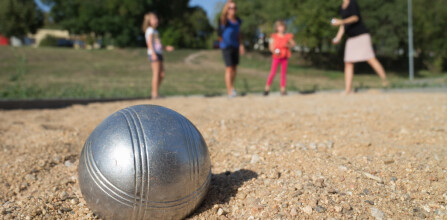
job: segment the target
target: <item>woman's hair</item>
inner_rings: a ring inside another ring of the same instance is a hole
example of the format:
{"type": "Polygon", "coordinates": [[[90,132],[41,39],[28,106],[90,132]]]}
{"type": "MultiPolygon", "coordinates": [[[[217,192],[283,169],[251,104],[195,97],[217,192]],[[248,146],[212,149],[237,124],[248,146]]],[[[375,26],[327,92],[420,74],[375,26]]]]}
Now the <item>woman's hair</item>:
{"type": "Polygon", "coordinates": [[[233,2],[228,2],[224,5],[221,15],[220,20],[220,24],[226,26],[228,21],[227,20],[228,13],[230,4],[237,4],[233,2]]]}
{"type": "Polygon", "coordinates": [[[145,32],[149,26],[150,28],[151,26],[151,22],[150,22],[152,18],[158,16],[155,13],[151,12],[145,14],[142,26],[142,31],[145,32]]]}
{"type": "Polygon", "coordinates": [[[282,20],[279,20],[275,22],[275,31],[277,32],[278,31],[278,27],[280,26],[287,27],[286,22],[282,20]]]}

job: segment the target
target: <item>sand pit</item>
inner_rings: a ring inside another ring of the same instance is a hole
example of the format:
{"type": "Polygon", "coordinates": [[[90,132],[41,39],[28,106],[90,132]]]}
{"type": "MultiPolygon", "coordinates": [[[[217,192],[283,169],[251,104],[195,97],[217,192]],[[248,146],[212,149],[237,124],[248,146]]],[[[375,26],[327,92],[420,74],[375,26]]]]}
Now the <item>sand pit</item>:
{"type": "Polygon", "coordinates": [[[273,97],[268,98],[252,96],[230,100],[223,98],[172,98],[154,101],[137,101],[101,104],[79,105],[57,110],[0,111],[0,218],[7,219],[84,219],[96,218],[86,205],[79,190],[77,175],[78,159],[84,142],[92,130],[108,115],[127,106],[141,104],[155,104],[172,108],[189,118],[202,133],[208,144],[213,165],[212,185],[203,205],[189,218],[198,219],[312,219],[333,218],[337,219],[360,218],[407,219],[416,218],[447,219],[447,93],[421,94],[414,93],[398,94],[369,94],[342,96],[335,94],[321,94],[305,96],[273,97]]]}

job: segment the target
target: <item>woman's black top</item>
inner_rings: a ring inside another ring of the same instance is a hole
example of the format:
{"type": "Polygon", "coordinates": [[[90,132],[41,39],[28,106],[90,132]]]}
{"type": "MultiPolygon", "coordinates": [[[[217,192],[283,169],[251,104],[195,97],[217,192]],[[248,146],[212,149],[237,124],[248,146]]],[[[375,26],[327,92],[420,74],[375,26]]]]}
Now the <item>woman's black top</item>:
{"type": "Polygon", "coordinates": [[[350,0],[350,2],[347,8],[345,10],[341,5],[340,11],[341,17],[344,19],[348,18],[355,15],[359,18],[358,22],[347,24],[345,24],[345,31],[348,36],[349,37],[353,37],[368,33],[369,33],[368,30],[364,24],[361,16],[359,7],[356,1],[357,0],[350,0]]]}

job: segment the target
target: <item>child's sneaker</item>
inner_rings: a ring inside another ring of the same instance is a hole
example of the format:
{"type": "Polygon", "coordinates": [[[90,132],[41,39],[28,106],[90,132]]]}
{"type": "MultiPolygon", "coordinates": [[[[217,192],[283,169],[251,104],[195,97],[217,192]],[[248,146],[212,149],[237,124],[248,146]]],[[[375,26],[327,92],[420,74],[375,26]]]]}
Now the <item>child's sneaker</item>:
{"type": "Polygon", "coordinates": [[[233,93],[234,94],[228,95],[229,100],[230,99],[232,99],[236,97],[237,95],[233,93]]]}

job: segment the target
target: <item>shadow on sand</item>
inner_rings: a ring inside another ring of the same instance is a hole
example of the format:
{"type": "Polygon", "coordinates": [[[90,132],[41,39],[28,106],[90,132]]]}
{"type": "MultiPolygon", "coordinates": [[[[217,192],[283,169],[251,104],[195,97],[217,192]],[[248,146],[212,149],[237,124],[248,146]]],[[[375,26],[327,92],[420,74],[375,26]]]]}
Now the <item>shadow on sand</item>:
{"type": "Polygon", "coordinates": [[[224,204],[229,202],[231,198],[236,196],[239,188],[246,182],[252,179],[256,179],[259,175],[253,171],[243,169],[238,171],[232,172],[228,171],[223,173],[217,174],[212,174],[212,180],[210,188],[207,195],[204,200],[201,206],[194,212],[189,217],[193,217],[212,208],[216,204],[224,204]]]}
{"type": "Polygon", "coordinates": [[[308,95],[315,94],[318,90],[318,85],[313,85],[312,89],[302,90],[301,89],[299,90],[298,91],[299,94],[304,95],[308,95]]]}

